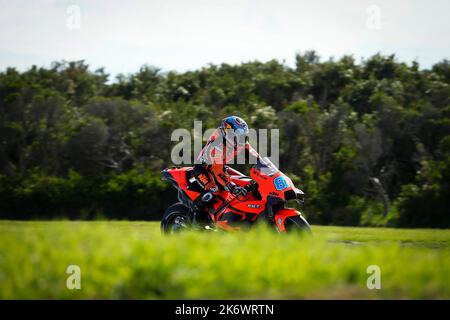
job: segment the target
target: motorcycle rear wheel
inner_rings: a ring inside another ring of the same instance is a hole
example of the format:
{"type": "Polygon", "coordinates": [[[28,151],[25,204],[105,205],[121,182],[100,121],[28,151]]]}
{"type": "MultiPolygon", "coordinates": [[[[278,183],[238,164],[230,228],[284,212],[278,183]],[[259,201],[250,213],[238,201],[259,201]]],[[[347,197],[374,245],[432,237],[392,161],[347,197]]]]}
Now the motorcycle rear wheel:
{"type": "Polygon", "coordinates": [[[166,209],[163,215],[161,222],[161,230],[163,234],[175,234],[180,232],[189,228],[189,213],[190,209],[181,203],[175,203],[166,209]]]}

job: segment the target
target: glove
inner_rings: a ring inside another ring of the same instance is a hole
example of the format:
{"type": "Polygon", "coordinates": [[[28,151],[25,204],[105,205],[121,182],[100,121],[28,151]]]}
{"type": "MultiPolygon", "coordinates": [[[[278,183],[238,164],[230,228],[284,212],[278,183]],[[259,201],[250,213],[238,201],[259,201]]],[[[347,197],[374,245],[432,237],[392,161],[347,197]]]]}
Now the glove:
{"type": "Polygon", "coordinates": [[[227,188],[233,195],[238,196],[238,195],[247,196],[248,192],[246,189],[240,186],[235,185],[230,183],[231,184],[227,185],[227,188]]]}

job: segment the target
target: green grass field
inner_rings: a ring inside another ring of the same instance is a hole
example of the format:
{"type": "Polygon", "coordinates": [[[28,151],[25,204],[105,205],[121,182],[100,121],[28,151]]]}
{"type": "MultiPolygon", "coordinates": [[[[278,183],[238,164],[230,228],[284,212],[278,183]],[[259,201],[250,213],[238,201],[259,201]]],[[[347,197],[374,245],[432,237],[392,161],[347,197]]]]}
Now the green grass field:
{"type": "Polygon", "coordinates": [[[215,298],[300,299],[305,298],[336,299],[394,299],[417,298],[450,299],[450,230],[409,230],[369,228],[313,227],[314,238],[304,238],[294,235],[279,235],[262,228],[246,233],[190,233],[169,237],[161,236],[158,222],[23,222],[1,221],[0,226],[0,299],[174,299],[215,298]],[[66,286],[66,267],[77,264],[81,269],[81,290],[69,290],[66,286]],[[369,275],[366,270],[369,265],[378,265],[381,269],[381,290],[369,290],[365,284],[369,275]]]}

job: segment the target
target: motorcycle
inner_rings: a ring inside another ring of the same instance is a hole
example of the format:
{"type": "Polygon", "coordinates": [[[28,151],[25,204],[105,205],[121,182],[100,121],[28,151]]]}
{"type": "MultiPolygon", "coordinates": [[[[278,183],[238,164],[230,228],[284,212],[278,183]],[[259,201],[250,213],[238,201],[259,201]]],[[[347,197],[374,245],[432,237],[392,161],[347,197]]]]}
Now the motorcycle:
{"type": "Polygon", "coordinates": [[[204,230],[231,229],[225,225],[221,224],[220,217],[230,212],[241,216],[240,222],[244,226],[250,226],[263,219],[281,233],[297,231],[311,233],[310,226],[301,213],[293,208],[286,207],[287,201],[294,200],[303,205],[304,192],[295,187],[291,179],[284,174],[267,158],[258,157],[257,162],[250,168],[250,177],[225,165],[225,169],[233,182],[247,190],[247,195],[235,195],[223,189],[214,197],[210,192],[206,193],[198,183],[193,173],[193,167],[175,167],[167,168],[161,171],[162,179],[171,183],[178,191],[178,202],[166,209],[161,222],[162,233],[169,234],[177,233],[185,229],[200,229],[204,230]],[[201,212],[198,206],[199,201],[205,204],[201,212]]]}

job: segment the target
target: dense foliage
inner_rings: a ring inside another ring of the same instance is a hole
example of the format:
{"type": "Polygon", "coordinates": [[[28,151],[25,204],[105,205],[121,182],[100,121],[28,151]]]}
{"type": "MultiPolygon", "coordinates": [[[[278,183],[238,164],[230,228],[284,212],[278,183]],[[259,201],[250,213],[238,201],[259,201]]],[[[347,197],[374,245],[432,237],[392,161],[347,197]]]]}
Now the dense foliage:
{"type": "Polygon", "coordinates": [[[336,60],[321,61],[314,51],[296,55],[296,67],[290,67],[275,60],[264,63],[254,61],[237,65],[210,65],[199,70],[182,73],[162,72],[157,68],[145,65],[135,74],[118,76],[116,81],[108,82],[108,76],[103,69],[93,71],[82,61],[53,63],[50,68],[33,67],[22,73],[11,67],[0,73],[0,218],[114,218],[157,219],[174,196],[160,180],[158,171],[170,164],[170,152],[175,143],[169,140],[174,128],[192,128],[194,119],[204,120],[204,128],[216,127],[221,118],[231,114],[242,116],[253,128],[280,128],[280,168],[291,176],[308,195],[304,210],[311,222],[324,224],[450,227],[450,65],[448,60],[437,63],[429,70],[420,69],[417,63],[407,64],[399,62],[392,56],[375,55],[357,64],[350,55],[336,60]]]}

